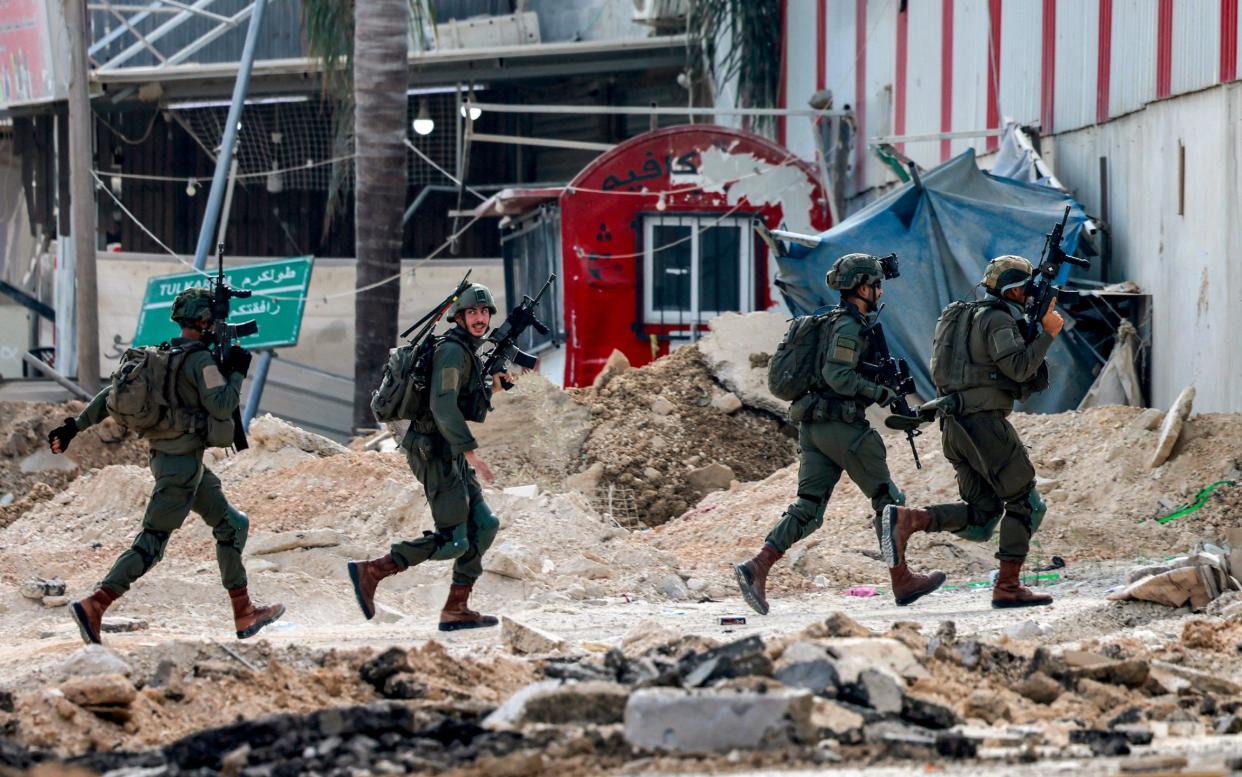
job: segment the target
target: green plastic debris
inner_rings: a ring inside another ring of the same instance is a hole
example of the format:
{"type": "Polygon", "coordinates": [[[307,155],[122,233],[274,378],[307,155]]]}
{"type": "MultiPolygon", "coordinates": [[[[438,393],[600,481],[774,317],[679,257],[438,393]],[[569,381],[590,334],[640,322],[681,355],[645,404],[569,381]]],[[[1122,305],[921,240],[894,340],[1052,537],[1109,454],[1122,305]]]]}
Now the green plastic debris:
{"type": "Polygon", "coordinates": [[[1199,492],[1195,501],[1190,504],[1186,505],[1163,517],[1155,519],[1157,523],[1162,524],[1168,523],[1195,512],[1202,508],[1215,490],[1221,486],[1236,486],[1236,481],[1222,480],[1210,484],[1199,492]]]}
{"type": "MultiPolygon", "coordinates": [[[[1061,577],[1060,573],[1053,572],[1031,575],[1026,575],[1021,577],[1021,583],[1026,585],[1033,584],[1042,584],[1049,585],[1054,584],[1060,581],[1061,577]]],[[[992,581],[987,579],[969,581],[959,585],[946,585],[942,586],[942,590],[961,589],[975,589],[988,588],[992,587],[992,581]]]]}

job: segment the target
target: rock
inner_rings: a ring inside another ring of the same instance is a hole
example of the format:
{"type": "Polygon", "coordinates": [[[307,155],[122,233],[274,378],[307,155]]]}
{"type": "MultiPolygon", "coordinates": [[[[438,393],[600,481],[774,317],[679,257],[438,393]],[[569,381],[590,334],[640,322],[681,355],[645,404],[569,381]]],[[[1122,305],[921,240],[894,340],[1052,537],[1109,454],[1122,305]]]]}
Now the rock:
{"type": "Polygon", "coordinates": [[[1077,680],[1077,690],[1082,697],[1102,711],[1107,712],[1127,702],[1128,696],[1122,691],[1111,685],[1086,678],[1077,680]]]}
{"type": "Polygon", "coordinates": [[[1022,622],[1011,624],[1004,629],[1004,633],[1011,638],[1021,640],[1032,640],[1037,639],[1044,635],[1046,628],[1033,621],[1022,621],[1022,622]]]}
{"type": "Polygon", "coordinates": [[[990,724],[994,724],[998,721],[1009,719],[1010,713],[1008,704],[998,692],[984,689],[973,691],[966,701],[962,713],[967,717],[980,719],[990,724]]]}
{"type": "Polygon", "coordinates": [[[20,471],[25,474],[51,472],[76,472],[79,468],[78,464],[66,454],[53,454],[45,445],[37,448],[34,452],[22,459],[19,465],[20,471]]]}
{"type": "Polygon", "coordinates": [[[923,728],[942,730],[958,725],[962,722],[958,715],[951,709],[938,703],[918,697],[905,695],[900,717],[923,728]]]}
{"type": "Polygon", "coordinates": [[[689,589],[681,577],[674,573],[670,572],[657,575],[653,581],[653,585],[663,596],[676,601],[684,601],[690,597],[689,589]]]}
{"type": "Polygon", "coordinates": [[[1060,684],[1043,672],[1035,671],[1014,686],[1013,690],[1023,696],[1037,703],[1044,704],[1050,704],[1058,698],[1064,689],[1060,684]]]}
{"type": "Polygon", "coordinates": [[[69,604],[71,600],[69,596],[44,596],[41,602],[43,606],[49,608],[63,607],[69,604]]]}
{"type": "Polygon", "coordinates": [[[1149,663],[1141,659],[1129,659],[1122,661],[1109,661],[1072,670],[1071,675],[1078,678],[1087,678],[1101,682],[1116,685],[1123,685],[1135,688],[1141,687],[1146,683],[1149,673],[1149,663]]]}
{"type": "Polygon", "coordinates": [[[384,681],[380,691],[384,697],[391,699],[398,699],[405,700],[422,698],[426,696],[429,687],[419,680],[412,672],[400,672],[389,676],[384,681]]]}
{"type": "Polygon", "coordinates": [[[567,491],[576,491],[587,496],[594,496],[599,484],[605,473],[603,462],[596,461],[585,470],[565,478],[563,487],[567,491]]]}
{"type": "Polygon", "coordinates": [[[1146,408],[1132,421],[1130,425],[1132,429],[1146,431],[1152,431],[1159,427],[1166,414],[1157,408],[1146,408]]]}
{"type": "Polygon", "coordinates": [[[841,685],[841,698],[871,708],[883,714],[900,714],[904,706],[904,690],[892,674],[872,669],[865,669],[859,673],[855,682],[841,685]]]}
{"type": "Polygon", "coordinates": [[[839,660],[834,662],[843,683],[853,683],[862,669],[871,668],[886,670],[897,677],[910,681],[928,677],[928,672],[919,662],[909,647],[896,639],[886,638],[838,638],[825,640],[824,644],[830,655],[839,660]]]}
{"type": "Polygon", "coordinates": [[[1162,465],[1168,460],[1179,438],[1184,425],[1191,412],[1196,391],[1192,385],[1182,391],[1165,417],[1161,428],[1159,440],[1149,465],[1153,469],[1162,465]]]}
{"type": "Polygon", "coordinates": [[[718,411],[725,414],[731,414],[736,412],[743,407],[743,403],[735,394],[728,392],[714,398],[711,403],[712,407],[718,411]]]}
{"type": "Polygon", "coordinates": [[[19,588],[21,593],[26,599],[39,600],[49,596],[56,597],[65,596],[66,588],[65,582],[58,577],[50,579],[36,577],[24,581],[19,588]]]}
{"type": "Polygon", "coordinates": [[[651,402],[650,408],[653,413],[660,416],[668,416],[676,410],[676,405],[668,399],[661,395],[657,395],[651,402]]]}
{"type": "Polygon", "coordinates": [[[626,356],[619,349],[614,349],[610,355],[601,371],[596,376],[592,384],[594,388],[599,389],[603,388],[617,376],[631,369],[631,364],[626,356]]]}
{"type": "Polygon", "coordinates": [[[304,549],[339,546],[345,537],[341,532],[334,529],[323,528],[300,531],[281,532],[261,537],[251,539],[247,546],[248,555],[265,555],[297,549],[304,549]]]}
{"type": "Polygon", "coordinates": [[[1234,713],[1222,716],[1217,720],[1214,729],[1216,735],[1220,736],[1237,734],[1242,733],[1242,715],[1234,713]]]}
{"type": "Polygon", "coordinates": [[[630,692],[626,686],[610,681],[590,681],[563,683],[556,681],[541,681],[527,686],[516,693],[483,722],[486,728],[518,727],[533,724],[562,725],[609,725],[622,723],[626,705],[630,692]]]}
{"type": "Polygon", "coordinates": [[[492,549],[484,555],[483,564],[484,571],[515,580],[528,580],[535,576],[533,562],[524,551],[508,543],[502,543],[499,547],[492,549]]]}
{"type": "Polygon", "coordinates": [[[621,646],[623,653],[627,656],[639,656],[659,647],[675,641],[681,637],[681,632],[660,619],[656,618],[649,618],[640,621],[629,629],[622,637],[621,646]]]}
{"type": "Polygon", "coordinates": [[[594,580],[615,578],[616,574],[612,568],[597,561],[583,557],[572,559],[561,566],[559,572],[562,575],[594,580]]]}
{"type": "Polygon", "coordinates": [[[137,694],[135,687],[125,676],[118,674],[105,674],[73,678],[61,684],[60,689],[68,700],[80,706],[97,705],[106,705],[127,706],[133,702],[137,694]]]}
{"type": "Polygon", "coordinates": [[[646,467],[643,471],[643,477],[648,480],[656,480],[660,478],[662,474],[659,470],[652,467],[646,467]]]}
{"type": "Polygon", "coordinates": [[[131,672],[130,666],[109,649],[101,645],[92,644],[79,649],[73,652],[60,667],[63,676],[68,677],[118,674],[128,676],[131,672]]]}
{"type": "Polygon", "coordinates": [[[566,645],[565,640],[560,637],[524,624],[502,615],[501,620],[501,639],[511,652],[519,654],[539,654],[548,653],[564,649],[566,645]]]}
{"type": "Polygon", "coordinates": [[[658,687],[641,689],[630,695],[624,714],[624,737],[635,748],[681,752],[726,752],[736,749],[746,750],[775,748],[810,742],[814,731],[811,721],[814,697],[809,692],[787,689],[774,689],[766,692],[727,690],[688,690],[658,687]]]}
{"type": "Polygon", "coordinates": [[[1129,744],[1146,745],[1152,741],[1152,732],[1141,728],[1127,728],[1112,731],[1101,729],[1077,729],[1069,732],[1069,741],[1073,744],[1088,744],[1094,754],[1101,756],[1116,756],[1130,754],[1129,744]]]}
{"type": "Polygon", "coordinates": [[[374,657],[361,664],[359,668],[359,678],[381,691],[387,678],[398,673],[411,671],[406,650],[396,647],[391,647],[374,657]]]}
{"type": "MultiPolygon", "coordinates": [[[[843,612],[837,611],[829,615],[825,621],[808,626],[801,634],[805,637],[811,639],[819,639],[843,637],[871,637],[873,634],[871,630],[855,621],[843,612]]],[[[825,586],[828,581],[825,577],[825,586]]]]}
{"type": "Polygon", "coordinates": [[[687,483],[701,494],[705,494],[718,490],[728,489],[735,478],[733,470],[726,465],[718,463],[712,463],[705,466],[694,469],[685,474],[685,478],[687,483]]]}
{"type": "Polygon", "coordinates": [[[1242,686],[1226,677],[1159,660],[1153,660],[1150,664],[1152,668],[1173,675],[1189,682],[1190,686],[1203,693],[1209,693],[1225,696],[1230,696],[1242,694],[1242,686]]]}
{"type": "Polygon", "coordinates": [[[827,737],[845,744],[856,744],[862,742],[865,720],[863,716],[837,702],[817,697],[814,701],[810,721],[811,726],[815,729],[817,738],[827,737]]]}
{"type": "Polygon", "coordinates": [[[757,634],[698,653],[692,653],[686,656],[678,663],[677,670],[685,687],[698,687],[717,679],[752,676],[771,676],[773,667],[762,640],[757,634]]]}
{"type": "Polygon", "coordinates": [[[835,666],[821,650],[821,658],[791,662],[784,661],[776,667],[773,677],[786,686],[808,690],[818,695],[835,697],[839,686],[839,679],[835,666]]]}

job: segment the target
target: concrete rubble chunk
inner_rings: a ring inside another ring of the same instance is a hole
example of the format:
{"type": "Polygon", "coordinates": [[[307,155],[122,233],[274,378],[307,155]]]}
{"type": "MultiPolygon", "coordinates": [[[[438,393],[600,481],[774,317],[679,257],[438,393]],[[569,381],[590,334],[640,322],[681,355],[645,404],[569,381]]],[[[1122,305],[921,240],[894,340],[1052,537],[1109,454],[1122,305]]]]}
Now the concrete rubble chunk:
{"type": "Polygon", "coordinates": [[[862,741],[865,717],[835,701],[817,697],[813,704],[810,722],[819,738],[830,738],[844,744],[856,744],[862,741]]]}
{"type": "Polygon", "coordinates": [[[724,689],[690,690],[660,687],[641,689],[630,695],[624,713],[624,737],[635,748],[679,752],[718,752],[778,748],[811,741],[814,730],[811,721],[814,697],[809,692],[789,689],[773,689],[764,693],[724,689]]]}
{"type": "Polygon", "coordinates": [[[49,608],[53,608],[67,606],[71,601],[70,597],[61,595],[59,596],[46,596],[42,598],[41,602],[44,607],[49,608]]]}
{"type": "Polygon", "coordinates": [[[609,725],[622,723],[630,690],[625,686],[615,682],[594,680],[581,682],[541,681],[522,688],[504,704],[485,719],[484,727],[493,729],[534,724],[557,725],[609,725]]]}
{"type": "Polygon", "coordinates": [[[825,621],[812,624],[804,629],[800,635],[808,639],[819,639],[849,637],[870,637],[874,634],[870,629],[857,622],[841,611],[837,611],[830,614],[825,621]]]}
{"type": "Polygon", "coordinates": [[[385,682],[389,677],[402,672],[410,672],[411,668],[409,664],[407,652],[399,647],[391,647],[378,655],[362,663],[359,668],[359,677],[365,682],[379,690],[383,688],[385,682]]]}
{"type": "Polygon", "coordinates": [[[901,713],[902,718],[921,727],[938,730],[948,729],[961,723],[961,719],[953,710],[946,706],[930,700],[910,695],[904,695],[901,713]]]}
{"type": "Polygon", "coordinates": [[[688,472],[685,477],[688,484],[700,493],[705,494],[715,491],[728,489],[735,478],[735,474],[731,468],[723,464],[714,462],[705,466],[694,469],[688,472]]]}
{"type": "Polygon", "coordinates": [[[835,667],[825,654],[818,658],[810,660],[784,661],[774,670],[774,678],[786,686],[804,689],[821,696],[836,696],[839,685],[839,678],[835,667]]]}
{"type": "Polygon", "coordinates": [[[699,653],[692,653],[681,660],[678,665],[678,672],[682,678],[682,684],[687,687],[698,687],[718,679],[752,676],[771,676],[773,667],[762,640],[758,635],[754,635],[699,653]]]}
{"type": "Polygon", "coordinates": [[[638,656],[681,638],[681,632],[664,621],[657,618],[649,618],[638,622],[628,630],[622,637],[621,646],[623,653],[628,656],[638,656]]]}
{"type": "Polygon", "coordinates": [[[788,317],[783,313],[763,311],[744,314],[725,313],[711,320],[711,331],[697,342],[697,346],[713,376],[746,405],[764,410],[783,417],[788,413],[789,403],[776,398],[768,389],[768,366],[770,355],[775,353],[788,327],[788,317]]]}
{"type": "Polygon", "coordinates": [[[1150,462],[1150,468],[1159,467],[1169,459],[1182,431],[1185,423],[1191,412],[1195,396],[1195,390],[1192,385],[1183,390],[1165,416],[1157,445],[1150,462]]]}
{"type": "Polygon", "coordinates": [[[1163,573],[1142,578],[1118,591],[1108,594],[1106,598],[1117,601],[1129,599],[1148,601],[1175,608],[1188,604],[1195,609],[1205,605],[1209,599],[1198,568],[1194,566],[1182,566],[1163,573]]]}
{"type": "Polygon", "coordinates": [[[344,534],[334,529],[323,528],[300,531],[281,532],[251,539],[246,548],[248,555],[264,555],[298,549],[306,549],[339,546],[344,539],[344,534]]]}
{"type": "Polygon", "coordinates": [[[676,410],[676,405],[668,399],[661,395],[657,395],[652,401],[650,407],[651,411],[657,415],[662,416],[668,416],[676,410]]]}
{"type": "Polygon", "coordinates": [[[711,403],[713,408],[724,414],[731,414],[736,412],[743,407],[743,403],[736,395],[731,392],[727,392],[714,398],[711,403]]]}
{"type": "Polygon", "coordinates": [[[1201,692],[1223,695],[1233,695],[1242,694],[1242,685],[1227,678],[1219,675],[1159,660],[1152,660],[1151,665],[1152,669],[1176,676],[1188,682],[1191,687],[1201,692]]]}
{"type": "Polygon", "coordinates": [[[616,578],[616,573],[612,568],[600,562],[583,557],[579,557],[571,560],[560,566],[558,570],[559,574],[566,576],[571,576],[595,580],[616,578]]]}
{"type": "Polygon", "coordinates": [[[605,468],[602,462],[596,461],[586,469],[576,474],[566,477],[564,481],[564,490],[569,491],[576,491],[588,496],[594,495],[605,473],[605,468]]]}
{"type": "Polygon", "coordinates": [[[963,713],[966,717],[980,719],[990,724],[994,724],[998,721],[1009,719],[1010,713],[1008,704],[998,692],[984,689],[973,691],[965,702],[963,713]]]}
{"type": "Polygon", "coordinates": [[[899,680],[891,674],[873,669],[862,670],[854,682],[841,685],[841,695],[843,699],[868,707],[884,714],[896,715],[902,712],[904,705],[904,691],[899,680]]]}
{"type": "Polygon", "coordinates": [[[1150,669],[1148,662],[1141,659],[1129,659],[1121,661],[1106,660],[1105,662],[1081,667],[1072,671],[1071,676],[1078,678],[1086,678],[1113,685],[1123,685],[1135,688],[1142,687],[1147,681],[1150,669]]]}
{"type": "Polygon", "coordinates": [[[910,681],[928,677],[928,673],[908,646],[894,638],[836,638],[826,640],[822,643],[833,657],[840,660],[834,662],[843,683],[854,683],[862,669],[873,668],[890,672],[897,677],[910,681]]]}
{"type": "Polygon", "coordinates": [[[1013,686],[1013,690],[1023,696],[1039,704],[1050,704],[1060,696],[1064,689],[1058,682],[1043,672],[1035,671],[1013,686]]]}
{"type": "Polygon", "coordinates": [[[106,705],[127,706],[133,702],[137,694],[135,687],[125,676],[118,674],[107,674],[73,678],[63,683],[60,688],[68,700],[80,706],[106,705]]]}
{"type": "Polygon", "coordinates": [[[493,549],[483,557],[483,571],[516,580],[526,580],[535,577],[535,562],[524,550],[508,543],[503,543],[498,547],[493,549]]]}
{"type": "Polygon", "coordinates": [[[593,381],[592,386],[597,389],[605,387],[617,376],[631,369],[631,364],[627,357],[619,349],[614,349],[608,358],[603,368],[593,381]]]}
{"type": "Polygon", "coordinates": [[[128,676],[131,672],[130,666],[105,646],[93,644],[74,651],[60,668],[64,677],[118,674],[128,676]]]}
{"type": "Polygon", "coordinates": [[[566,645],[565,640],[558,636],[519,622],[507,617],[501,616],[501,640],[511,652],[519,654],[539,654],[555,652],[564,649],[566,645]]]}

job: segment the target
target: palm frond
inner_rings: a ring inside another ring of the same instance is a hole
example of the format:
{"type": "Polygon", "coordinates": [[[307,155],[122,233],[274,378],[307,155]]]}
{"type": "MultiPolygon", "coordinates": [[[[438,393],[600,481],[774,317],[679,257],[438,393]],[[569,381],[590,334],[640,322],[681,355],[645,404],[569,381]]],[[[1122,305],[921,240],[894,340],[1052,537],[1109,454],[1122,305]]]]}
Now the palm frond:
{"type": "MultiPolygon", "coordinates": [[[[687,19],[688,45],[688,64],[692,71],[710,78],[717,90],[726,83],[736,82],[735,103],[737,107],[771,108],[778,104],[782,45],[780,0],[689,0],[687,19]]],[[[770,133],[776,122],[769,120],[753,122],[756,129],[770,133]]]]}

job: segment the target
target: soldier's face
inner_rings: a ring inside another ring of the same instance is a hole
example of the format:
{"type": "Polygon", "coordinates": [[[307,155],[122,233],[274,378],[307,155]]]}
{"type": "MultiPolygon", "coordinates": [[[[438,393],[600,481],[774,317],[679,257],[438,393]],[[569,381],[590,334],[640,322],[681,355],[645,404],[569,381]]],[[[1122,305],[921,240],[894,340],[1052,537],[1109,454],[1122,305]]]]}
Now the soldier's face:
{"type": "Polygon", "coordinates": [[[471,335],[475,337],[481,337],[485,335],[490,325],[490,311],[488,307],[484,306],[476,306],[464,310],[461,314],[464,326],[471,335]]]}

